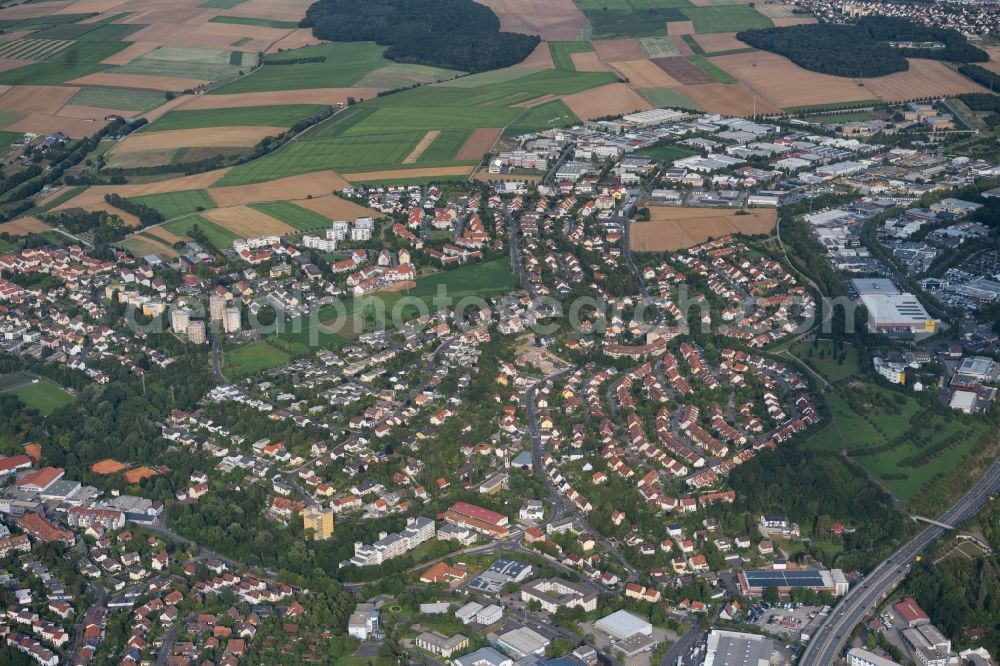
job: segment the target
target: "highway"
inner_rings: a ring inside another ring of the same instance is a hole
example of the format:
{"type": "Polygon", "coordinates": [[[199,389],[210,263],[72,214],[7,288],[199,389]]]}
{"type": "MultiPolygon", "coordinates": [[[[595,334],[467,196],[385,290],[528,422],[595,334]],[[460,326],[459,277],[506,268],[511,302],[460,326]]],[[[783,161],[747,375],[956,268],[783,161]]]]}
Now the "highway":
{"type": "MultiPolygon", "coordinates": [[[[908,573],[917,555],[924,553],[934,542],[947,532],[944,528],[932,525],[924,530],[883,562],[847,594],[831,612],[829,617],[809,643],[798,666],[828,666],[835,663],[854,628],[875,608],[878,603],[891,593],[908,573]]],[[[977,513],[993,494],[1000,490],[1000,458],[972,488],[937,520],[943,523],[958,525],[977,513]]]]}

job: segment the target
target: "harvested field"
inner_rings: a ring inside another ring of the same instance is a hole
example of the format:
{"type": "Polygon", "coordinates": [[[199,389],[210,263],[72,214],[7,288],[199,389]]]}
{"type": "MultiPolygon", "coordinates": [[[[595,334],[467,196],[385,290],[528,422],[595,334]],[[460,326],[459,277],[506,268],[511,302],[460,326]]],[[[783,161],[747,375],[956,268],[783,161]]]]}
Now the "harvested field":
{"type": "Polygon", "coordinates": [[[38,3],[26,3],[10,6],[3,9],[0,13],[0,17],[5,20],[19,20],[35,18],[43,16],[47,16],[62,8],[69,6],[73,2],[62,0],[57,0],[52,2],[38,3]]]}
{"type": "Polygon", "coordinates": [[[111,65],[123,65],[127,64],[136,58],[153,50],[160,45],[154,42],[134,42],[124,49],[103,60],[101,63],[111,65]]]}
{"type": "Polygon", "coordinates": [[[300,28],[291,32],[274,43],[267,51],[267,53],[274,53],[280,50],[290,50],[322,43],[322,41],[314,36],[311,28],[300,28]]]}
{"type": "Polygon", "coordinates": [[[18,39],[0,43],[0,58],[9,59],[21,59],[31,61],[45,61],[73,45],[73,41],[66,39],[18,39]]]}
{"type": "Polygon", "coordinates": [[[64,7],[56,12],[56,14],[76,14],[103,13],[125,4],[128,0],[78,0],[78,1],[64,7]]]}
{"type": "Polygon", "coordinates": [[[440,130],[432,130],[427,132],[410,153],[402,162],[404,164],[410,164],[415,163],[427,148],[431,145],[441,132],[440,130]]]}
{"type": "Polygon", "coordinates": [[[171,247],[161,242],[150,237],[145,237],[138,233],[134,233],[121,242],[121,246],[136,258],[141,258],[148,255],[154,254],[168,259],[172,259],[178,257],[179,253],[171,247]]]}
{"type": "Polygon", "coordinates": [[[570,56],[575,70],[579,72],[600,72],[607,71],[607,68],[601,60],[596,52],[592,51],[573,53],[570,56]]]}
{"type": "MultiPolygon", "coordinates": [[[[685,86],[678,90],[691,99],[707,112],[741,116],[750,116],[754,111],[754,92],[746,86],[741,84],[731,84],[712,83],[699,85],[685,86]]],[[[756,113],[779,113],[780,109],[759,96],[756,101],[756,113]]]]}
{"type": "Polygon", "coordinates": [[[794,13],[795,6],[785,4],[781,2],[766,2],[762,3],[755,3],[755,7],[756,11],[763,15],[773,19],[778,18],[803,18],[802,15],[798,15],[794,13]]]}
{"type": "Polygon", "coordinates": [[[47,115],[55,115],[59,110],[80,89],[72,87],[40,86],[14,86],[5,92],[0,98],[0,109],[7,109],[47,115]]]}
{"type": "Polygon", "coordinates": [[[308,6],[312,4],[312,0],[248,0],[227,11],[227,15],[269,19],[283,21],[299,21],[303,17],[308,6]]]}
{"type": "Polygon", "coordinates": [[[651,60],[672,78],[684,85],[710,83],[714,81],[709,74],[682,56],[676,56],[678,57],[658,58],[651,60]]]}
{"type": "Polygon", "coordinates": [[[672,21],[666,22],[666,33],[671,36],[678,35],[676,36],[684,35],[695,34],[695,29],[693,21],[672,21]]]}
{"type": "Polygon", "coordinates": [[[624,39],[594,40],[593,45],[594,49],[604,62],[620,61],[641,60],[647,58],[647,52],[641,45],[637,39],[630,38],[624,39]]]}
{"type": "Polygon", "coordinates": [[[25,236],[34,233],[40,233],[48,230],[51,227],[37,218],[29,216],[2,223],[0,223],[0,233],[7,233],[14,236],[25,236]]]}
{"type": "Polygon", "coordinates": [[[679,55],[686,56],[694,55],[695,53],[691,45],[681,36],[676,36],[668,38],[674,43],[679,55]]]}
{"type": "Polygon", "coordinates": [[[281,127],[255,126],[233,126],[140,133],[133,133],[117,144],[111,152],[116,154],[152,150],[188,147],[236,147],[253,146],[266,136],[274,136],[282,133],[286,129],[281,127]]]}
{"type": "Polygon", "coordinates": [[[177,242],[182,242],[186,240],[186,237],[180,236],[169,231],[162,226],[148,228],[146,233],[160,238],[168,243],[173,244],[177,242]]]}
{"type": "Polygon", "coordinates": [[[220,208],[202,213],[203,217],[244,238],[250,238],[271,235],[282,235],[296,232],[293,227],[244,205],[225,208],[220,208]]]}
{"type": "Polygon", "coordinates": [[[475,130],[462,146],[455,156],[456,160],[461,161],[482,159],[483,155],[490,150],[499,136],[502,130],[499,128],[481,128],[475,130]]]}
{"type": "MultiPolygon", "coordinates": [[[[154,42],[163,46],[193,48],[225,48],[234,42],[246,38],[250,38],[241,44],[240,50],[255,52],[267,50],[274,44],[292,32],[293,30],[243,25],[206,22],[213,12],[209,12],[208,16],[201,19],[196,15],[187,22],[160,23],[154,20],[146,27],[131,35],[130,39],[141,42],[154,42]]],[[[151,22],[146,18],[141,18],[143,23],[151,22]]]]}
{"type": "Polygon", "coordinates": [[[322,196],[309,199],[294,200],[295,205],[305,208],[333,220],[338,220],[342,219],[349,220],[364,216],[370,216],[376,218],[381,217],[381,213],[333,195],[322,196]]]}
{"type": "Polygon", "coordinates": [[[875,97],[888,101],[899,101],[917,98],[951,96],[967,92],[987,92],[984,88],[969,80],[939,61],[922,59],[909,59],[910,68],[906,71],[894,73],[883,77],[864,79],[864,86],[863,90],[867,90],[866,97],[875,97]]]}
{"type": "Polygon", "coordinates": [[[152,122],[159,118],[167,112],[176,107],[180,106],[190,98],[183,96],[177,96],[175,99],[168,101],[152,110],[142,114],[148,120],[146,121],[152,122]]]}
{"type": "MultiPolygon", "coordinates": [[[[751,54],[747,53],[713,57],[709,60],[741,81],[777,107],[782,108],[872,99],[872,93],[855,83],[853,79],[822,74],[808,71],[799,67],[786,58],[773,53],[761,51],[751,54]]],[[[909,98],[918,96],[915,92],[909,98]]]]}
{"type": "Polygon", "coordinates": [[[257,202],[306,199],[310,195],[315,197],[324,196],[343,189],[348,186],[348,182],[339,175],[331,171],[323,171],[283,178],[256,184],[209,188],[209,194],[220,207],[238,205],[257,202]]]}
{"type": "Polygon", "coordinates": [[[812,17],[780,17],[770,19],[776,27],[786,27],[796,25],[813,24],[818,22],[816,18],[812,17]]]}
{"type": "Polygon", "coordinates": [[[162,166],[173,163],[181,149],[169,148],[165,149],[132,152],[113,152],[107,155],[107,161],[110,168],[131,169],[148,166],[162,166]]]}
{"type": "Polygon", "coordinates": [[[458,166],[456,167],[436,167],[390,170],[344,174],[344,178],[351,182],[387,182],[395,180],[401,180],[440,177],[466,177],[471,173],[473,166],[458,166]]]}
{"type": "Polygon", "coordinates": [[[747,44],[737,39],[735,32],[725,32],[721,33],[714,33],[695,35],[694,39],[702,48],[707,54],[729,51],[739,50],[749,48],[747,44]]]}
{"type": "Polygon", "coordinates": [[[542,41],[528,57],[520,63],[514,66],[518,67],[548,69],[552,69],[554,66],[548,42],[542,41]]]}
{"type": "MultiPolygon", "coordinates": [[[[676,56],[680,54],[674,39],[667,36],[657,36],[655,37],[643,37],[638,40],[648,57],[652,59],[676,56]]],[[[676,41],[685,41],[682,39],[676,41]]]]}
{"type": "Polygon", "coordinates": [[[615,62],[609,62],[610,66],[633,86],[639,88],[673,87],[680,85],[678,81],[667,75],[665,71],[649,59],[615,62]]]}
{"type": "Polygon", "coordinates": [[[984,50],[988,53],[990,60],[985,63],[979,63],[982,67],[995,73],[1000,73],[1000,47],[984,48],[984,50]]]}
{"type": "Polygon", "coordinates": [[[632,112],[651,109],[653,106],[627,85],[622,83],[613,83],[572,95],[565,96],[561,98],[574,114],[582,120],[588,120],[601,117],[631,113],[632,112]]]}
{"type": "Polygon", "coordinates": [[[70,82],[79,85],[117,87],[176,92],[198,87],[208,83],[207,80],[176,77],[143,75],[106,72],[99,72],[82,77],[70,82]]]}
{"type": "Polygon", "coordinates": [[[96,462],[90,466],[90,471],[99,475],[109,475],[117,473],[128,468],[127,466],[111,458],[107,458],[96,462]]]}
{"type": "Polygon", "coordinates": [[[32,64],[32,61],[27,60],[4,58],[0,58],[0,72],[7,71],[32,64]]]}
{"type": "Polygon", "coordinates": [[[633,223],[630,236],[632,249],[638,251],[674,251],[692,246],[710,239],[738,233],[759,234],[769,233],[775,226],[777,215],[776,209],[754,209],[747,211],[748,215],[737,215],[737,210],[723,209],[650,206],[651,221],[647,222],[633,223]]]}
{"type": "Polygon", "coordinates": [[[31,114],[4,128],[8,131],[23,132],[32,132],[38,134],[50,134],[60,131],[72,138],[82,138],[93,134],[104,124],[103,120],[99,123],[92,120],[73,118],[69,118],[44,114],[31,114]]]}
{"type": "Polygon", "coordinates": [[[493,10],[500,18],[501,30],[539,36],[548,41],[574,41],[580,39],[582,31],[590,26],[589,21],[573,0],[484,0],[480,2],[493,10]]]}
{"type": "Polygon", "coordinates": [[[201,95],[189,98],[183,106],[184,110],[218,109],[263,106],[286,105],[291,99],[296,104],[311,104],[334,105],[347,102],[347,97],[354,97],[357,101],[375,98],[380,89],[376,88],[351,88],[323,88],[296,90],[208,95],[201,95]]]}
{"type": "Polygon", "coordinates": [[[59,116],[66,118],[88,119],[101,120],[109,115],[119,115],[127,118],[136,114],[131,111],[120,109],[115,109],[98,107],[66,104],[59,111],[59,116]]]}
{"type": "Polygon", "coordinates": [[[126,198],[183,191],[204,189],[223,177],[229,169],[221,169],[208,172],[147,183],[139,184],[95,186],[86,189],[79,194],[56,207],[57,211],[69,208],[86,207],[92,204],[105,204],[104,195],[110,193],[116,193],[126,198]]]}

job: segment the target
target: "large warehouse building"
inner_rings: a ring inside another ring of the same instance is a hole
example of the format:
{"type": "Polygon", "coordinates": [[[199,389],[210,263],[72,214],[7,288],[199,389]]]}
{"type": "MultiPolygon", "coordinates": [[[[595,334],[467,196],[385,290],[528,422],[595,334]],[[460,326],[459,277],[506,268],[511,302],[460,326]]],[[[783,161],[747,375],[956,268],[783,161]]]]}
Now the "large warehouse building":
{"type": "Polygon", "coordinates": [[[860,295],[859,301],[868,311],[868,327],[870,332],[888,334],[912,334],[933,333],[935,329],[935,322],[915,296],[908,293],[896,294],[872,293],[860,295]]]}
{"type": "Polygon", "coordinates": [[[841,570],[815,570],[802,569],[798,570],[761,570],[741,571],[738,578],[743,594],[754,597],[762,596],[765,590],[771,586],[776,587],[780,595],[786,596],[796,589],[804,589],[839,596],[845,595],[849,588],[849,583],[841,570]]]}

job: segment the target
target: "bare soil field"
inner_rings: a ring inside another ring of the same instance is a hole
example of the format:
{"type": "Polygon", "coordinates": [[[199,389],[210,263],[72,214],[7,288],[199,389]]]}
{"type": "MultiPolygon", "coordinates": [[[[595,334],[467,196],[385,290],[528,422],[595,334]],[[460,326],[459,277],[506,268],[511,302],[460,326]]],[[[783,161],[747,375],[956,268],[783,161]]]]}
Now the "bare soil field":
{"type": "Polygon", "coordinates": [[[322,43],[324,42],[314,36],[311,28],[301,28],[292,31],[274,43],[267,51],[267,53],[273,53],[282,50],[289,50],[322,43]]]}
{"type": "Polygon", "coordinates": [[[35,61],[12,58],[0,58],[0,71],[7,71],[31,64],[35,61]]]}
{"type": "Polygon", "coordinates": [[[671,77],[653,62],[649,59],[624,61],[607,63],[633,86],[639,88],[673,87],[680,86],[679,82],[671,77]]]}
{"type": "Polygon", "coordinates": [[[818,22],[816,18],[812,17],[777,17],[771,19],[775,27],[786,27],[796,25],[813,24],[818,22]]]}
{"type": "Polygon", "coordinates": [[[111,205],[106,202],[102,202],[98,204],[92,204],[81,208],[89,212],[104,211],[119,216],[125,225],[133,228],[137,228],[141,226],[140,220],[136,215],[129,213],[111,205]]]}
{"type": "Polygon", "coordinates": [[[571,41],[580,39],[582,30],[590,26],[588,19],[572,0],[484,0],[480,2],[493,10],[500,20],[502,30],[540,36],[543,40],[554,41],[571,41]]]}
{"type": "Polygon", "coordinates": [[[666,23],[666,34],[671,36],[678,35],[678,36],[682,35],[695,34],[695,29],[693,21],[671,21],[666,23]]]}
{"type": "Polygon", "coordinates": [[[116,87],[162,91],[180,91],[201,86],[209,82],[205,80],[177,77],[157,76],[104,72],[99,72],[80,77],[70,83],[81,85],[116,87]]]}
{"type": "MultiPolygon", "coordinates": [[[[771,103],[780,108],[864,100],[872,98],[872,93],[856,83],[853,79],[810,72],[799,67],[786,58],[772,53],[762,51],[751,54],[747,53],[713,57],[710,61],[731,74],[771,103]]],[[[919,96],[913,93],[910,98],[919,96]]]]}
{"type": "Polygon", "coordinates": [[[300,21],[305,14],[307,8],[312,4],[313,0],[249,0],[223,12],[232,16],[241,16],[288,21],[300,21]]]}
{"type": "Polygon", "coordinates": [[[94,186],[86,189],[76,196],[58,206],[58,210],[79,207],[86,207],[92,204],[104,204],[104,195],[113,192],[125,197],[137,197],[141,196],[207,188],[213,183],[220,179],[228,172],[227,168],[198,174],[138,184],[94,186]]]}
{"type": "Polygon", "coordinates": [[[663,70],[666,74],[680,83],[686,85],[708,83],[712,83],[714,80],[709,74],[682,56],[677,57],[657,58],[651,61],[663,70]]]}
{"type": "Polygon", "coordinates": [[[76,87],[36,86],[14,86],[5,92],[0,98],[0,109],[24,111],[24,112],[51,115],[55,115],[68,100],[80,90],[76,87]]]}
{"type": "Polygon", "coordinates": [[[97,107],[78,105],[65,105],[59,110],[58,115],[65,118],[89,119],[102,120],[109,115],[118,115],[127,118],[137,114],[131,111],[116,109],[97,107]]]}
{"type": "Polygon", "coordinates": [[[607,68],[601,60],[596,52],[592,51],[574,53],[570,54],[575,70],[579,72],[600,72],[607,71],[607,68]]]}
{"type": "Polygon", "coordinates": [[[563,96],[563,100],[566,104],[580,119],[587,120],[608,116],[631,113],[637,111],[648,110],[653,107],[629,86],[622,83],[614,83],[571,95],[563,96]]]}
{"type": "Polygon", "coordinates": [[[51,228],[36,217],[29,216],[10,221],[0,224],[0,233],[7,233],[16,236],[25,236],[34,233],[41,233],[51,228]]]}
{"type": "MultiPolygon", "coordinates": [[[[713,83],[700,85],[684,86],[678,90],[696,103],[707,112],[743,116],[750,116],[754,111],[754,92],[746,86],[741,84],[732,84],[713,83]]],[[[765,99],[758,97],[756,101],[756,113],[779,113],[779,109],[765,99]]]]}
{"type": "Polygon", "coordinates": [[[93,134],[104,125],[103,118],[98,119],[98,121],[42,114],[31,114],[4,128],[8,131],[21,132],[32,132],[38,134],[50,134],[60,131],[72,138],[82,138],[93,134]]]}
{"type": "Polygon", "coordinates": [[[864,88],[868,91],[867,98],[876,97],[888,101],[898,101],[926,97],[950,96],[966,92],[987,92],[984,88],[966,78],[939,61],[920,59],[909,59],[909,70],[895,73],[883,77],[864,79],[864,88]]]}
{"type": "Polygon", "coordinates": [[[402,161],[403,164],[411,164],[416,162],[423,153],[440,134],[441,130],[432,130],[427,132],[409,154],[402,161]]]}
{"type": "Polygon", "coordinates": [[[294,228],[272,217],[246,206],[233,206],[235,207],[220,208],[201,213],[202,216],[245,238],[250,238],[271,235],[282,235],[296,232],[294,228]]]}
{"type": "Polygon", "coordinates": [[[345,179],[331,170],[293,176],[257,184],[210,188],[209,193],[220,207],[268,201],[306,199],[309,195],[316,197],[328,195],[350,185],[345,179]]]}
{"type": "Polygon", "coordinates": [[[133,234],[120,243],[122,247],[134,256],[139,258],[153,254],[169,259],[176,258],[180,254],[170,246],[136,234],[133,234]]]}
{"type": "Polygon", "coordinates": [[[113,168],[130,169],[146,166],[162,166],[172,163],[180,150],[175,148],[130,152],[112,152],[107,155],[108,165],[113,168]]]}
{"type": "Polygon", "coordinates": [[[381,88],[322,88],[271,92],[263,92],[211,95],[201,95],[189,97],[183,105],[183,110],[220,109],[293,104],[311,104],[334,105],[338,103],[346,103],[349,96],[358,100],[375,98],[381,88]]]}
{"type": "Polygon", "coordinates": [[[71,1],[57,0],[50,2],[12,5],[0,11],[0,19],[7,20],[20,20],[40,17],[49,15],[71,4],[71,1]]]}
{"type": "Polygon", "coordinates": [[[253,146],[265,137],[281,134],[285,128],[266,126],[232,126],[143,133],[133,133],[115,146],[110,152],[121,153],[184,147],[234,147],[253,146]]]}
{"type": "Polygon", "coordinates": [[[633,223],[631,229],[631,248],[637,251],[673,251],[689,247],[707,240],[737,233],[752,234],[769,233],[775,226],[777,215],[776,209],[752,209],[745,215],[736,215],[737,210],[723,209],[650,206],[651,220],[647,222],[633,223]]]}
{"type": "Polygon", "coordinates": [[[694,51],[690,45],[681,37],[674,36],[670,38],[680,55],[685,56],[695,55],[694,51]]]}
{"type": "Polygon", "coordinates": [[[594,40],[593,46],[600,59],[606,62],[619,61],[641,60],[647,58],[647,53],[636,39],[632,38],[626,38],[624,39],[594,40]]]}
{"type": "Polygon", "coordinates": [[[547,42],[542,41],[523,61],[515,66],[519,67],[547,69],[554,69],[554,64],[551,56],[551,52],[547,42]]]}
{"type": "Polygon", "coordinates": [[[311,198],[292,201],[297,205],[313,211],[333,220],[351,220],[361,216],[381,217],[381,213],[333,195],[311,198]]]}
{"type": "Polygon", "coordinates": [[[344,179],[350,182],[373,182],[420,178],[456,176],[461,177],[469,176],[473,167],[467,166],[457,166],[455,167],[434,167],[410,169],[387,170],[379,171],[342,174],[344,179]]]}
{"type": "Polygon", "coordinates": [[[786,4],[782,2],[765,2],[763,3],[755,3],[754,7],[758,13],[773,19],[776,18],[804,18],[794,13],[795,6],[786,4]]]}
{"type": "Polygon", "coordinates": [[[129,63],[136,58],[157,48],[159,44],[152,42],[134,42],[124,49],[104,59],[101,63],[112,65],[124,65],[129,63]]]}
{"type": "Polygon", "coordinates": [[[480,128],[473,132],[456,154],[455,159],[461,161],[482,159],[483,155],[492,148],[502,130],[499,128],[480,128]]]}
{"type": "Polygon", "coordinates": [[[694,36],[695,41],[699,44],[706,53],[710,54],[720,52],[737,50],[749,48],[747,44],[737,39],[735,31],[725,33],[713,33],[697,35],[694,36]]]}
{"type": "Polygon", "coordinates": [[[103,13],[125,4],[128,0],[80,0],[60,9],[56,14],[74,14],[103,13]]]}
{"type": "Polygon", "coordinates": [[[146,231],[152,235],[162,239],[171,244],[178,242],[182,242],[186,240],[186,237],[179,236],[169,231],[165,228],[161,226],[148,228],[146,231]]]}

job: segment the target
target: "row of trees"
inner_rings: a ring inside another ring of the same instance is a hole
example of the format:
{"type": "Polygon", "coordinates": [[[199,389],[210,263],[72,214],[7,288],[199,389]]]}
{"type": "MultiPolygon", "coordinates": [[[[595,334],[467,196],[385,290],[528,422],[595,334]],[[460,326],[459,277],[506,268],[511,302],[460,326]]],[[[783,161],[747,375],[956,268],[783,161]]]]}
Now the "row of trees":
{"type": "Polygon", "coordinates": [[[312,28],[316,37],[339,42],[370,41],[389,46],[384,56],[398,62],[414,63],[472,72],[479,72],[510,66],[522,61],[539,44],[539,37],[500,31],[499,20],[492,10],[471,0],[372,0],[361,4],[348,0],[319,0],[308,9],[303,25],[312,28]]]}

